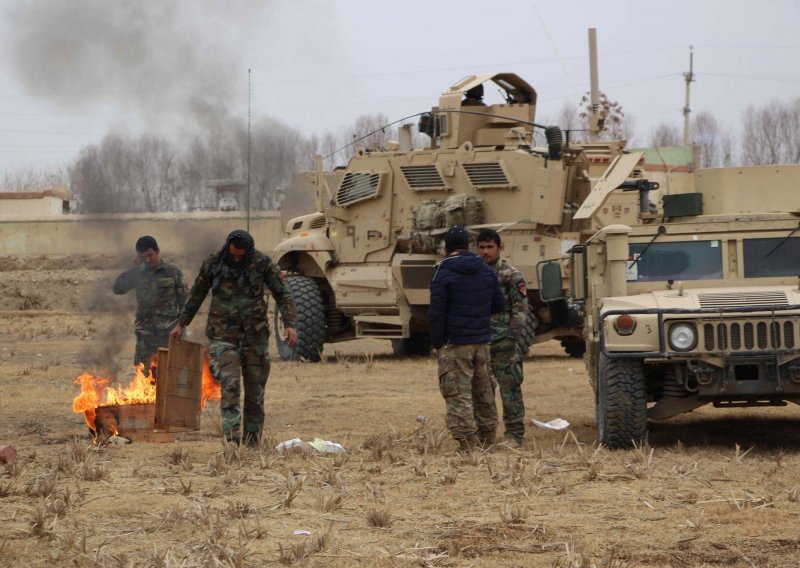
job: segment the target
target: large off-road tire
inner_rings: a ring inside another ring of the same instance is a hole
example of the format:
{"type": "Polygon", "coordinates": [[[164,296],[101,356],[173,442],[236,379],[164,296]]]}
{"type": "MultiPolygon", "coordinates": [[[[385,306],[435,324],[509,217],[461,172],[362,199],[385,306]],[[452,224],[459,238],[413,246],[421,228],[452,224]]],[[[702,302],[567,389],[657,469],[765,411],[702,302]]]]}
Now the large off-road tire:
{"type": "Polygon", "coordinates": [[[566,354],[573,358],[582,359],[586,351],[586,345],[584,341],[580,339],[574,341],[562,340],[560,342],[566,354]]]}
{"type": "Polygon", "coordinates": [[[430,355],[432,349],[430,341],[430,334],[422,332],[412,332],[410,337],[403,339],[392,339],[391,342],[394,355],[401,357],[425,357],[430,355]]]}
{"type": "Polygon", "coordinates": [[[600,353],[598,364],[598,374],[596,416],[599,442],[610,448],[626,448],[643,442],[647,432],[646,403],[646,387],[644,373],[644,365],[642,359],[614,359],[600,353]]]}
{"type": "Polygon", "coordinates": [[[325,314],[321,291],[316,281],[312,278],[301,276],[290,276],[286,280],[296,307],[296,329],[298,337],[297,342],[291,349],[284,340],[283,326],[278,308],[276,308],[274,318],[276,343],[281,359],[286,360],[304,360],[317,363],[321,357],[326,331],[325,314]]]}

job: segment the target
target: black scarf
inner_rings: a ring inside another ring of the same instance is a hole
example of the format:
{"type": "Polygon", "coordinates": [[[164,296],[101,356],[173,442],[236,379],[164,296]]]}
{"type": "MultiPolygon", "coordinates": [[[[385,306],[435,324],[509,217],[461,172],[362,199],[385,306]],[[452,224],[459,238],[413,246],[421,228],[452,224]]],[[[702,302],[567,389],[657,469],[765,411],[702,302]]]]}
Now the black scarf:
{"type": "Polygon", "coordinates": [[[212,274],[213,278],[212,289],[217,289],[223,279],[235,280],[240,289],[244,287],[247,280],[248,268],[251,263],[255,251],[253,238],[249,233],[243,230],[234,230],[227,237],[225,244],[220,252],[218,261],[212,269],[212,274]],[[229,251],[229,246],[234,239],[244,241],[245,245],[245,254],[241,261],[237,262],[232,256],[229,251]]]}

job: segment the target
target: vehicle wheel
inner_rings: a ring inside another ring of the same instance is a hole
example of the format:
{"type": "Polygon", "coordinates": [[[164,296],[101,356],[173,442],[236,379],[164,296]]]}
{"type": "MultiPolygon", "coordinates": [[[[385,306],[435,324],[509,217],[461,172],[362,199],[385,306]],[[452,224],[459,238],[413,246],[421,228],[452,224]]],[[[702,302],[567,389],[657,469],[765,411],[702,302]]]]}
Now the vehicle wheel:
{"type": "Polygon", "coordinates": [[[586,346],[585,342],[581,340],[575,341],[570,341],[562,340],[560,342],[566,353],[568,355],[573,358],[583,358],[586,351],[586,346]]]}
{"type": "Polygon", "coordinates": [[[430,342],[430,334],[421,332],[413,332],[409,338],[401,339],[391,339],[393,352],[395,356],[406,357],[425,357],[430,355],[432,348],[430,342]]]}
{"type": "Polygon", "coordinates": [[[598,367],[596,418],[599,442],[610,448],[626,448],[641,443],[645,438],[647,431],[646,404],[646,390],[643,361],[639,359],[614,359],[600,353],[598,367]]]}
{"type": "Polygon", "coordinates": [[[276,307],[274,316],[275,336],[280,357],[284,360],[296,360],[301,359],[316,363],[320,360],[325,338],[325,315],[321,292],[317,282],[312,278],[301,276],[290,276],[285,280],[293,297],[296,309],[296,329],[298,337],[297,343],[290,349],[284,340],[283,323],[280,316],[280,312],[276,307]]]}

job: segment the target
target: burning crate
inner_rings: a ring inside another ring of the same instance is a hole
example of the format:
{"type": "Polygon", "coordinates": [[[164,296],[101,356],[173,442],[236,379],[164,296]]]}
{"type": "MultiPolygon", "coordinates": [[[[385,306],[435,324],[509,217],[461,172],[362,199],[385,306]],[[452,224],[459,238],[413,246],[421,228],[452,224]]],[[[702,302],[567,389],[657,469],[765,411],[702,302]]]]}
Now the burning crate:
{"type": "Polygon", "coordinates": [[[208,399],[218,399],[220,395],[219,387],[211,375],[202,345],[194,342],[170,340],[170,349],[159,349],[157,356],[157,368],[155,385],[150,377],[144,374],[144,366],[136,366],[136,375],[126,388],[107,387],[108,379],[85,373],[76,379],[75,383],[81,386],[81,394],[73,401],[73,409],[84,414],[87,424],[95,437],[117,435],[135,441],[171,441],[174,433],[200,429],[200,411],[208,399]]]}

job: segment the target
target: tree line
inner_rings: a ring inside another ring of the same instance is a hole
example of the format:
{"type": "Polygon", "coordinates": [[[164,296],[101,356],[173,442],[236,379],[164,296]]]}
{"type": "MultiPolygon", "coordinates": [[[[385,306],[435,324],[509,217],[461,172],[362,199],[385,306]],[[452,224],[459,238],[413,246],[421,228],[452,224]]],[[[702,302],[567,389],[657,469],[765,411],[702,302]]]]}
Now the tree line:
{"type": "MultiPolygon", "coordinates": [[[[249,138],[247,124],[242,120],[230,119],[182,144],[161,136],[146,134],[135,137],[113,132],[105,136],[100,142],[83,147],[71,163],[57,170],[39,171],[32,168],[6,174],[1,183],[4,191],[33,191],[59,184],[67,186],[75,196],[75,211],[81,213],[188,211],[216,208],[216,196],[208,182],[221,179],[246,180],[249,166],[252,209],[274,210],[280,207],[282,189],[289,186],[295,173],[313,168],[313,158],[317,153],[325,156],[325,169],[344,165],[361,148],[383,148],[389,140],[397,137],[396,128],[384,127],[390,120],[383,114],[360,116],[352,126],[337,135],[305,136],[298,130],[272,118],[260,118],[251,125],[249,138]]],[[[699,112],[691,120],[691,141],[700,147],[700,167],[800,163],[800,97],[787,102],[773,101],[760,107],[751,106],[743,114],[739,140],[709,112],[699,112]]],[[[629,146],[673,146],[682,144],[682,134],[677,125],[665,122],[658,125],[643,144],[636,134],[634,122],[626,117],[621,105],[603,96],[600,103],[606,113],[604,139],[629,139],[629,146]]],[[[585,99],[580,106],[567,104],[549,122],[571,131],[571,140],[578,141],[585,137],[589,114],[585,99]]],[[[425,137],[418,135],[414,145],[422,145],[425,137]]]]}

